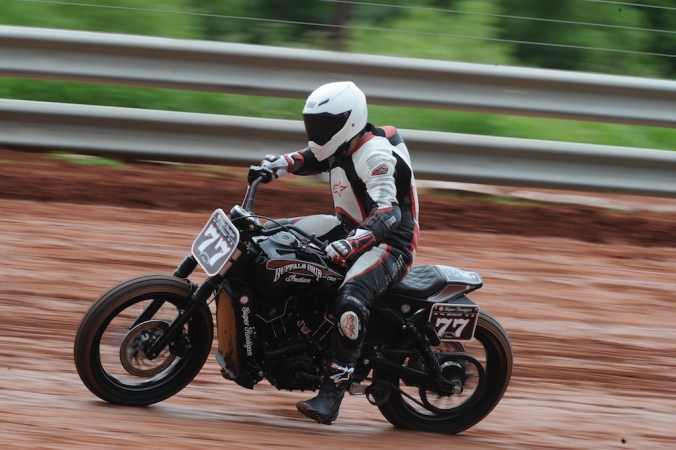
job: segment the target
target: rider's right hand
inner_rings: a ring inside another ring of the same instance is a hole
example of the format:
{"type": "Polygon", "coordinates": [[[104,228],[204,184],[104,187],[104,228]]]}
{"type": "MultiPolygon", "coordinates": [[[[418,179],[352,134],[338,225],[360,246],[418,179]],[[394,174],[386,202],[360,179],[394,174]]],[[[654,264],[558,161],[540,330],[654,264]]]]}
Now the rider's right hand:
{"type": "Polygon", "coordinates": [[[277,156],[273,155],[266,155],[264,159],[261,162],[261,166],[270,169],[275,177],[278,178],[288,173],[291,166],[293,162],[287,159],[286,155],[277,156]]]}
{"type": "Polygon", "coordinates": [[[272,170],[266,167],[262,166],[250,166],[247,178],[248,180],[248,184],[250,185],[258,180],[264,183],[269,183],[273,178],[273,174],[272,170]]]}

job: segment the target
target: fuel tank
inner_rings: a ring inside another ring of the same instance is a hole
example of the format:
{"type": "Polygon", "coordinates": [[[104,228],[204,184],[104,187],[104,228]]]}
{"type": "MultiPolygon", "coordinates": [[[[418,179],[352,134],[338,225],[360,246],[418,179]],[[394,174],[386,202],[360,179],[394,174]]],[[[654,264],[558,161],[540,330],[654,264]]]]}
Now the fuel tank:
{"type": "Polygon", "coordinates": [[[270,236],[256,238],[255,243],[260,249],[260,256],[256,261],[256,280],[260,288],[280,291],[295,290],[329,290],[338,289],[345,276],[336,268],[329,267],[326,261],[315,252],[304,250],[304,246],[292,232],[282,231],[270,236]]]}

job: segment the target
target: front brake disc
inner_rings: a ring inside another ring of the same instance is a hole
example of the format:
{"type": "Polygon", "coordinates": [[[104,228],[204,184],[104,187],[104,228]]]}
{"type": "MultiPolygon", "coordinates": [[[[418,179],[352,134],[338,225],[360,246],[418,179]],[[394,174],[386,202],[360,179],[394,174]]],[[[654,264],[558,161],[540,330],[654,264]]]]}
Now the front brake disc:
{"type": "Polygon", "coordinates": [[[129,374],[140,377],[149,378],[154,376],[160,373],[172,364],[177,357],[168,351],[162,352],[158,357],[152,360],[147,357],[145,351],[148,348],[161,337],[168,328],[168,324],[164,322],[155,320],[144,322],[131,329],[122,342],[120,349],[120,361],[123,367],[129,374]]]}

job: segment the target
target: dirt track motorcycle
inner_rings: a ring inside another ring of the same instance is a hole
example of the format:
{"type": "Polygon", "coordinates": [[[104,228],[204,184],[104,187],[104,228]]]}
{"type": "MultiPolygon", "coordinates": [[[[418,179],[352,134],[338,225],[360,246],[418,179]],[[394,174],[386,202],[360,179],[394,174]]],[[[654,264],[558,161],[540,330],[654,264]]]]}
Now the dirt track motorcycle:
{"type": "MultiPolygon", "coordinates": [[[[272,180],[269,169],[253,165],[249,170],[249,183],[242,206],[236,204],[227,215],[217,208],[194,241],[191,252],[171,275],[151,275],[134,278],[112,288],[92,305],[81,322],[74,343],[74,361],[81,380],[92,393],[110,403],[142,407],[167,399],[182,390],[199,373],[211,351],[214,326],[210,302],[214,300],[218,346],[216,355],[223,377],[249,390],[264,379],[280,390],[318,390],[323,377],[323,361],[336,320],[331,311],[331,302],[344,278],[345,268],[334,265],[324,252],[326,244],[294,226],[285,226],[253,213],[257,187],[272,180]],[[208,277],[199,285],[188,279],[199,264],[208,277]]],[[[509,337],[499,323],[466,296],[484,284],[479,274],[441,265],[415,265],[405,277],[374,304],[349,394],[363,394],[395,428],[456,434],[474,426],[493,410],[508,387],[514,361],[509,337]]]]}

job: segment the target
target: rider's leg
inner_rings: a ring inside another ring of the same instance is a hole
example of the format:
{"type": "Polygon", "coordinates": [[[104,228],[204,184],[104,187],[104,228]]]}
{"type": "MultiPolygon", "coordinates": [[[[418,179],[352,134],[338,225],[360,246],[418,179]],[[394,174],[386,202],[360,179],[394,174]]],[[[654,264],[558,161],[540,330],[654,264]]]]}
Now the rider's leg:
{"type": "Polygon", "coordinates": [[[337,326],[332,329],[330,353],[325,368],[324,378],[317,396],[309,400],[297,403],[297,407],[300,412],[320,423],[330,424],[337,418],[340,406],[346,390],[350,385],[357,359],[360,355],[371,306],[377,297],[403,276],[408,268],[402,257],[391,253],[391,248],[383,245],[375,248],[361,256],[349,270],[336,298],[334,310],[337,326]]]}

